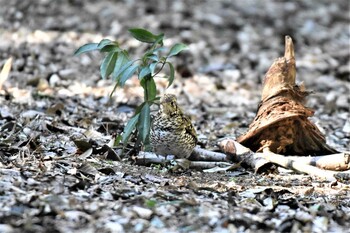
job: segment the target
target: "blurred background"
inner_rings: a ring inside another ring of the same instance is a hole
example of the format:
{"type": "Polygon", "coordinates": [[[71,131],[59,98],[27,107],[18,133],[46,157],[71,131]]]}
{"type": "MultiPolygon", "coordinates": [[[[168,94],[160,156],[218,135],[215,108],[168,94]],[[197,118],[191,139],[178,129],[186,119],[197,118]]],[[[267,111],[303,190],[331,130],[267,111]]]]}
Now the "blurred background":
{"type": "Polygon", "coordinates": [[[260,100],[261,80],[274,59],[283,55],[284,47],[284,36],[289,35],[293,38],[296,50],[297,80],[305,83],[307,89],[314,91],[306,105],[316,110],[313,120],[327,136],[328,143],[340,150],[349,149],[350,127],[349,117],[350,89],[350,28],[349,0],[328,1],[324,0],[306,1],[264,1],[252,0],[242,1],[220,0],[213,1],[195,0],[152,0],[146,1],[126,0],[122,1],[62,0],[58,1],[42,0],[30,1],[14,0],[10,1],[0,0],[0,67],[10,55],[14,58],[11,75],[3,86],[14,96],[12,103],[31,108],[45,108],[57,102],[73,96],[84,103],[91,117],[99,119],[101,115],[94,115],[93,111],[115,114],[126,110],[120,106],[134,107],[142,100],[142,92],[136,79],[127,83],[125,90],[118,90],[114,98],[114,106],[107,106],[108,95],[114,86],[110,80],[101,80],[99,74],[99,63],[102,56],[97,52],[74,57],[73,52],[84,43],[98,42],[103,38],[118,40],[124,48],[129,49],[132,57],[136,57],[146,48],[128,35],[127,29],[131,27],[142,27],[156,34],[163,32],[166,38],[165,45],[170,46],[175,43],[186,43],[190,49],[173,60],[177,70],[174,86],[166,90],[164,80],[158,80],[161,94],[168,92],[177,94],[181,105],[195,122],[204,144],[208,141],[212,147],[217,139],[226,136],[236,137],[245,131],[254,117],[257,106],[260,100]],[[33,92],[50,97],[50,101],[38,106],[33,92]]]}

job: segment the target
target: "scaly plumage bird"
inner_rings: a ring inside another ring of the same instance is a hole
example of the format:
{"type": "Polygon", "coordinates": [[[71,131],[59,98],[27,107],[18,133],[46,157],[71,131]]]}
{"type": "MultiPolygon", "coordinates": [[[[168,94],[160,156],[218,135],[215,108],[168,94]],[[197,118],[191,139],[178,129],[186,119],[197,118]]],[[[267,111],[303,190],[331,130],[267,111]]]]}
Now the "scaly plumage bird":
{"type": "Polygon", "coordinates": [[[193,150],[197,143],[197,139],[196,132],[193,126],[189,117],[183,114],[182,110],[178,105],[175,95],[165,94],[160,101],[160,108],[153,118],[150,136],[151,145],[154,153],[161,155],[173,155],[179,158],[188,158],[191,154],[193,150]]]}

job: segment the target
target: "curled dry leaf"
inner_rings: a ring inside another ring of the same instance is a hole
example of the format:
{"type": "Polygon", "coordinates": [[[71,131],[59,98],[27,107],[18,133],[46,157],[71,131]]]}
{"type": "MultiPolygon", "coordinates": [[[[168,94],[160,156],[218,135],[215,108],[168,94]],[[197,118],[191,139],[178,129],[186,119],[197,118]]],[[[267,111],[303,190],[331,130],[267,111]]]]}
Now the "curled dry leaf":
{"type": "Polygon", "coordinates": [[[254,151],[261,151],[266,148],[275,153],[294,155],[321,155],[335,153],[338,152],[326,144],[325,138],[316,125],[309,121],[308,118],[314,115],[314,111],[304,106],[305,97],[310,93],[305,90],[304,84],[298,85],[295,83],[296,75],[296,66],[294,54],[294,46],[291,37],[285,36],[285,52],[284,56],[275,60],[265,76],[263,86],[261,101],[255,118],[250,125],[247,133],[238,138],[238,142],[254,151]]]}

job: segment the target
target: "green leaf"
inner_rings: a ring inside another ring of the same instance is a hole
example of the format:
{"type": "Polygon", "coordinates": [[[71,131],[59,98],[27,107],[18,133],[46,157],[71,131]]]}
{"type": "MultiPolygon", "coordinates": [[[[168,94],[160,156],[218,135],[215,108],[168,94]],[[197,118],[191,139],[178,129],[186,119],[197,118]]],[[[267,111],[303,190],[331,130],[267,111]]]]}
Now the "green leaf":
{"type": "Polygon", "coordinates": [[[158,47],[160,48],[152,49],[148,50],[143,56],[142,60],[145,61],[148,59],[155,61],[159,61],[159,52],[165,50],[165,48],[163,47],[158,47]]]}
{"type": "Polygon", "coordinates": [[[143,67],[140,72],[138,76],[139,80],[141,80],[145,77],[151,74],[151,71],[149,67],[147,66],[145,67],[143,67]]]}
{"type": "Polygon", "coordinates": [[[123,138],[121,134],[120,134],[115,138],[113,146],[116,147],[114,146],[118,146],[122,139],[123,138]]]}
{"type": "Polygon", "coordinates": [[[159,43],[162,47],[163,45],[164,34],[163,33],[159,35],[158,35],[155,41],[153,47],[152,45],[152,49],[156,48],[156,47],[159,43]]]}
{"type": "Polygon", "coordinates": [[[138,129],[139,137],[140,135],[142,141],[145,142],[149,136],[150,130],[151,121],[150,110],[150,105],[146,102],[141,111],[140,116],[140,120],[138,125],[138,129]]]}
{"type": "Polygon", "coordinates": [[[159,61],[159,59],[157,55],[155,54],[149,54],[151,55],[147,55],[146,58],[152,60],[153,61],[157,61],[155,62],[159,61]]]}
{"type": "Polygon", "coordinates": [[[99,42],[98,46],[98,50],[99,48],[100,50],[104,48],[106,46],[114,43],[114,42],[108,39],[103,39],[99,42]]]}
{"type": "Polygon", "coordinates": [[[156,88],[154,80],[152,77],[146,77],[148,78],[144,78],[140,83],[144,90],[145,99],[146,97],[148,98],[144,100],[148,102],[149,102],[155,98],[156,96],[156,88]]]}
{"type": "Polygon", "coordinates": [[[169,57],[175,56],[176,55],[182,51],[188,48],[187,45],[181,43],[177,43],[179,44],[176,44],[171,48],[169,53],[168,56],[169,57]]]}
{"type": "Polygon", "coordinates": [[[126,51],[121,51],[123,52],[118,53],[118,57],[116,61],[114,69],[112,74],[112,78],[114,81],[118,81],[120,77],[120,74],[133,63],[128,57],[126,51]]]}
{"type": "Polygon", "coordinates": [[[112,76],[115,81],[119,84],[121,78],[123,74],[133,63],[133,61],[128,61],[128,62],[122,65],[123,66],[119,68],[121,69],[117,70],[115,68],[116,73],[115,74],[114,71],[112,76]],[[114,76],[114,75],[116,75],[115,79],[114,76]]]}
{"type": "Polygon", "coordinates": [[[145,78],[141,81],[141,85],[144,89],[147,94],[148,99],[145,101],[149,101],[149,102],[155,99],[156,97],[157,91],[155,82],[153,78],[151,77],[147,78],[145,78]]]}
{"type": "Polygon", "coordinates": [[[120,52],[121,50],[119,46],[115,44],[111,44],[104,46],[101,50],[100,48],[100,52],[120,52]]]}
{"type": "Polygon", "coordinates": [[[140,113],[143,107],[146,103],[147,102],[144,102],[141,104],[137,107],[136,107],[135,111],[135,115],[140,113]]]}
{"type": "Polygon", "coordinates": [[[156,206],[157,202],[156,200],[152,200],[150,199],[145,201],[145,205],[149,208],[154,208],[156,206]]]}
{"type": "Polygon", "coordinates": [[[159,47],[157,48],[153,50],[152,49],[153,53],[156,53],[161,52],[166,50],[166,48],[164,47],[159,47]]]}
{"type": "Polygon", "coordinates": [[[151,78],[148,83],[149,83],[148,86],[148,92],[149,96],[148,101],[155,99],[157,94],[157,90],[155,82],[153,78],[151,78]]]}
{"type": "Polygon", "coordinates": [[[155,72],[156,67],[158,64],[158,62],[154,62],[150,64],[149,67],[151,71],[152,76],[155,72]]]}
{"type": "Polygon", "coordinates": [[[167,88],[171,86],[174,80],[175,76],[175,70],[173,65],[171,65],[173,64],[169,62],[165,62],[168,64],[170,71],[170,75],[168,80],[169,82],[167,88]]]}
{"type": "Polygon", "coordinates": [[[107,78],[113,71],[115,67],[116,62],[118,55],[118,53],[110,52],[103,60],[100,67],[100,72],[103,79],[107,78]]]}
{"type": "Polygon", "coordinates": [[[130,78],[132,77],[132,76],[135,72],[139,66],[134,64],[130,66],[121,73],[121,76],[119,80],[119,84],[122,88],[124,86],[126,81],[130,78]]]}
{"type": "Polygon", "coordinates": [[[82,46],[75,51],[74,55],[79,55],[83,53],[95,50],[99,49],[98,48],[98,43],[88,43],[90,44],[86,44],[82,46]]]}
{"type": "Polygon", "coordinates": [[[123,135],[122,136],[122,140],[124,144],[126,144],[133,130],[135,129],[136,125],[138,122],[140,115],[141,114],[137,114],[133,116],[128,122],[124,129],[123,135]]]}
{"type": "Polygon", "coordinates": [[[157,39],[159,39],[157,35],[155,35],[152,33],[144,29],[140,28],[132,28],[128,30],[134,38],[142,42],[149,43],[153,43],[157,41],[157,39]]]}

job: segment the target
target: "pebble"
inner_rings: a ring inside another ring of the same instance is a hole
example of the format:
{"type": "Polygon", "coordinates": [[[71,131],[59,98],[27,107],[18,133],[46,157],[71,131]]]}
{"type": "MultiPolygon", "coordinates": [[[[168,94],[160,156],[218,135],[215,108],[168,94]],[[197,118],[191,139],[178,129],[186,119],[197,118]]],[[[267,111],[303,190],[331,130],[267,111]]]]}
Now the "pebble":
{"type": "Polygon", "coordinates": [[[58,73],[59,77],[63,78],[64,79],[72,78],[76,72],[76,69],[62,69],[64,70],[60,70],[58,73]]]}
{"type": "Polygon", "coordinates": [[[144,219],[149,219],[153,213],[153,211],[149,209],[137,206],[133,206],[132,210],[137,213],[138,216],[144,219]]]}
{"type": "Polygon", "coordinates": [[[350,120],[348,120],[350,119],[346,120],[346,122],[342,129],[344,133],[350,134],[350,120]]]}
{"type": "Polygon", "coordinates": [[[124,230],[123,226],[119,223],[110,221],[111,222],[107,222],[104,226],[108,232],[115,233],[120,232],[124,232],[124,230]]]}
{"type": "Polygon", "coordinates": [[[15,230],[11,225],[7,224],[0,224],[0,232],[5,233],[11,233],[15,232],[15,230]]]}
{"type": "Polygon", "coordinates": [[[58,86],[56,85],[60,82],[60,78],[59,75],[55,74],[52,74],[49,79],[49,83],[51,87],[58,86]]]}
{"type": "Polygon", "coordinates": [[[341,132],[340,131],[336,131],[334,134],[339,138],[344,138],[345,135],[341,132]]]}
{"type": "Polygon", "coordinates": [[[21,113],[21,117],[32,119],[38,115],[44,115],[44,113],[34,110],[27,110],[29,111],[25,111],[21,113]]]}
{"type": "Polygon", "coordinates": [[[350,106],[349,99],[350,97],[345,95],[339,95],[339,96],[336,101],[336,105],[340,108],[343,108],[348,109],[350,106]]]}
{"type": "Polygon", "coordinates": [[[92,61],[87,55],[83,55],[81,56],[80,57],[80,62],[83,66],[87,66],[91,64],[92,62],[92,61]]]}

